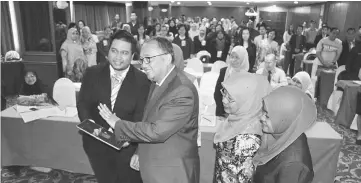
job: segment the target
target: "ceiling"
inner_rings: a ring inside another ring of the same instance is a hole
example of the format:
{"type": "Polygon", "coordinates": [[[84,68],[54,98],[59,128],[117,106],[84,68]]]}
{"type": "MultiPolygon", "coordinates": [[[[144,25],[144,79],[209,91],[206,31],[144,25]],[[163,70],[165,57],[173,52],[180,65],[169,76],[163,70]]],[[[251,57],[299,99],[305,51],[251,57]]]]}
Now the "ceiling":
{"type": "MultiPolygon", "coordinates": [[[[245,1],[210,1],[212,4],[212,6],[219,7],[223,7],[252,6],[268,6],[275,5],[283,7],[288,7],[301,6],[319,3],[323,2],[327,2],[325,1],[298,1],[298,4],[295,4],[294,1],[249,1],[243,0],[245,1]],[[246,3],[248,2],[249,4],[246,3]]],[[[209,6],[207,2],[208,1],[149,1],[149,5],[155,6],[159,4],[172,4],[172,6],[205,6],[209,6]],[[181,2],[180,5],[177,4],[177,2],[181,2]]]]}

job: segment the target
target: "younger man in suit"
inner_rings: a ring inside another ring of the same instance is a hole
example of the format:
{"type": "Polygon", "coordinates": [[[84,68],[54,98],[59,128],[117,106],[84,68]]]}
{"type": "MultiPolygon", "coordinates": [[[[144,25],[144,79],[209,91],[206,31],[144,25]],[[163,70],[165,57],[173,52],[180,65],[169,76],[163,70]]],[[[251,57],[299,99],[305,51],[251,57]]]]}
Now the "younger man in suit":
{"type": "MultiPolygon", "coordinates": [[[[121,118],[133,123],[142,120],[143,116],[143,112],[149,91],[150,83],[145,74],[134,67],[130,64],[135,52],[137,48],[137,42],[131,34],[124,30],[120,30],[112,35],[109,42],[110,46],[108,56],[108,62],[104,63],[88,68],[84,76],[77,105],[79,117],[81,121],[89,119],[102,126],[106,129],[110,128],[109,124],[99,115],[98,105],[102,104],[106,105],[112,112],[121,118]]],[[[139,172],[130,168],[130,161],[137,147],[137,143],[133,143],[128,147],[118,151],[96,139],[83,133],[83,147],[88,157],[93,170],[99,183],[142,183],[139,172]]]]}

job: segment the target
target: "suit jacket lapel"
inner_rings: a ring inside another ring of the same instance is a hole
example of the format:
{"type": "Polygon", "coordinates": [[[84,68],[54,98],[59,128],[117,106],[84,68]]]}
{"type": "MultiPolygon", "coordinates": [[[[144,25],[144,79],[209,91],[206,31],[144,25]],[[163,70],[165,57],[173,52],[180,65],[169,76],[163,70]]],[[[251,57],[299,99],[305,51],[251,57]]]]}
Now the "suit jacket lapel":
{"type": "Polygon", "coordinates": [[[103,91],[102,96],[101,94],[100,100],[99,102],[107,105],[110,110],[111,108],[111,103],[110,99],[111,95],[111,86],[110,71],[109,64],[105,64],[107,65],[104,67],[99,80],[100,81],[99,86],[103,88],[101,91],[103,91]]]}
{"type": "MultiPolygon", "coordinates": [[[[146,106],[146,112],[144,116],[144,120],[145,119],[149,116],[149,113],[153,110],[154,106],[159,100],[159,99],[163,94],[166,90],[171,82],[173,81],[176,76],[178,72],[179,71],[175,68],[174,68],[162,84],[155,93],[150,95],[149,97],[153,96],[152,98],[148,98],[148,102],[146,106]]],[[[155,84],[154,85],[155,87],[155,84]]]]}

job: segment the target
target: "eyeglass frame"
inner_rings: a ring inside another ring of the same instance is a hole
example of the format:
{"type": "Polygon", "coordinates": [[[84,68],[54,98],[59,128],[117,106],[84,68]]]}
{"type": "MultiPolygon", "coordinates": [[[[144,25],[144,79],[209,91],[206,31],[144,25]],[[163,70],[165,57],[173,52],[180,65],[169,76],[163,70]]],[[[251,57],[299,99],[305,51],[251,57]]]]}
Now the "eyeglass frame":
{"type": "Polygon", "coordinates": [[[156,57],[166,55],[170,53],[163,53],[158,55],[147,57],[139,57],[138,63],[142,65],[143,63],[148,64],[152,63],[151,62],[151,59],[156,57]],[[146,60],[148,61],[143,61],[146,60]]]}

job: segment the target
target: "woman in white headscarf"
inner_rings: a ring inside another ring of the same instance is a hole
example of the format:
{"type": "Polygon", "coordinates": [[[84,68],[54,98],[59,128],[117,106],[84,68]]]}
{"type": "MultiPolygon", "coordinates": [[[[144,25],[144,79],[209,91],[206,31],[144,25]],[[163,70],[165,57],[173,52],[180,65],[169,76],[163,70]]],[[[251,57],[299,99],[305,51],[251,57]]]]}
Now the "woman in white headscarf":
{"type": "Polygon", "coordinates": [[[207,49],[206,44],[207,46],[206,35],[206,27],[202,26],[199,29],[199,34],[193,38],[195,53],[198,53],[200,51],[205,50],[207,49]]]}
{"type": "Polygon", "coordinates": [[[303,133],[315,123],[317,116],[316,106],[312,100],[300,90],[293,86],[285,86],[277,89],[263,99],[264,107],[264,113],[261,119],[264,134],[262,137],[262,145],[254,158],[254,163],[258,165],[254,178],[254,183],[310,183],[313,179],[314,175],[311,155],[307,141],[307,136],[303,133]]]}
{"type": "Polygon", "coordinates": [[[226,183],[230,182],[235,183],[251,183],[255,167],[253,164],[253,158],[261,145],[262,127],[260,122],[260,118],[262,115],[262,99],[270,93],[272,89],[268,81],[262,76],[249,73],[248,68],[237,72],[233,72],[222,84],[223,88],[221,89],[223,106],[226,114],[226,119],[220,123],[214,137],[214,141],[216,148],[215,173],[215,182],[219,182],[226,183]]]}
{"type": "Polygon", "coordinates": [[[303,71],[299,72],[294,75],[290,84],[295,86],[299,88],[304,92],[312,99],[314,99],[314,89],[313,84],[311,80],[310,75],[306,72],[303,71]]]}
{"type": "Polygon", "coordinates": [[[86,57],[87,62],[89,67],[95,65],[97,65],[96,58],[97,50],[96,41],[93,37],[89,27],[86,26],[81,29],[81,43],[83,47],[84,53],[86,57]]]}
{"type": "Polygon", "coordinates": [[[194,37],[199,35],[198,25],[196,23],[192,23],[190,27],[190,29],[188,33],[190,38],[191,38],[193,42],[194,38],[194,37]]]}
{"type": "Polygon", "coordinates": [[[242,46],[235,46],[232,50],[229,56],[227,61],[228,67],[224,68],[221,69],[220,72],[215,89],[214,93],[214,97],[216,104],[216,116],[221,117],[225,117],[226,113],[225,113],[222,101],[222,95],[220,91],[221,87],[222,89],[222,85],[221,83],[227,79],[232,73],[237,72],[248,72],[249,68],[248,53],[246,49],[242,46]]]}

